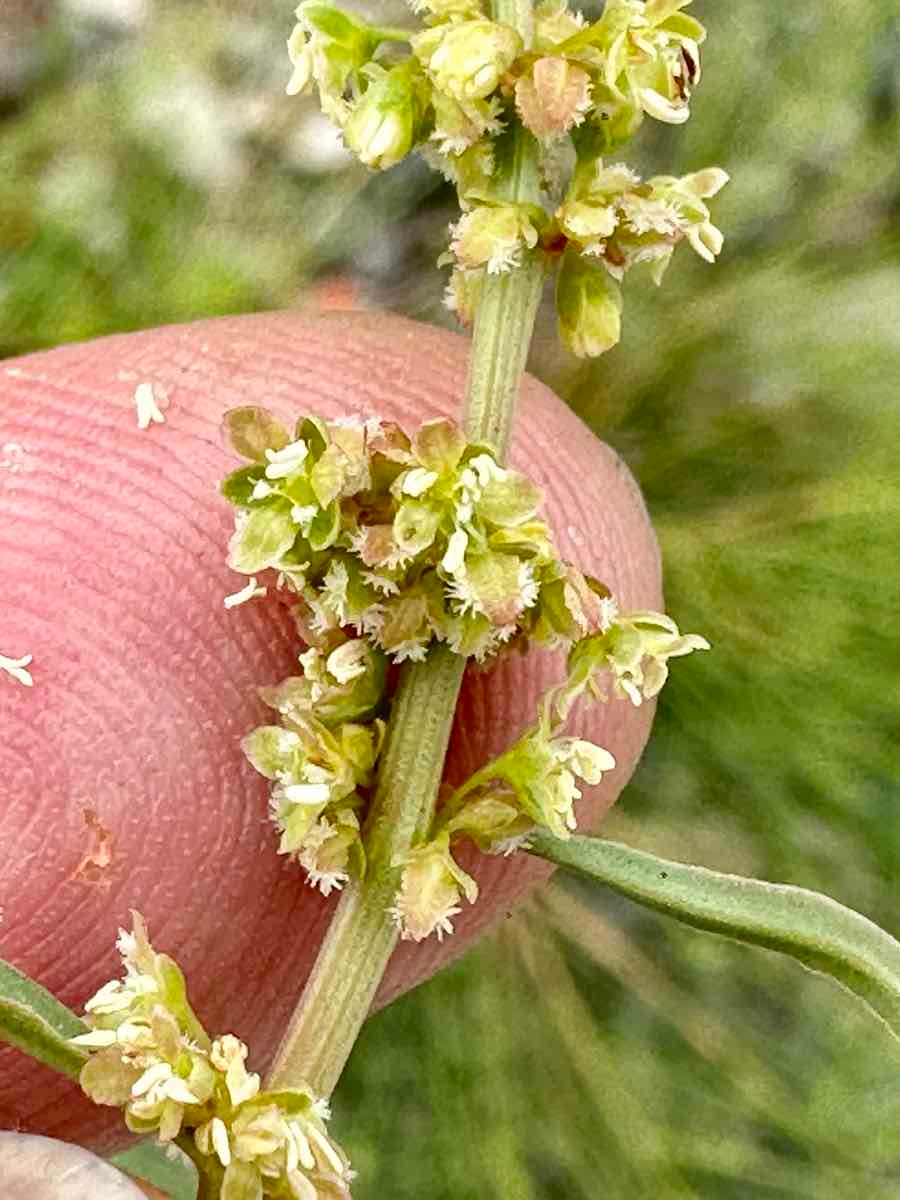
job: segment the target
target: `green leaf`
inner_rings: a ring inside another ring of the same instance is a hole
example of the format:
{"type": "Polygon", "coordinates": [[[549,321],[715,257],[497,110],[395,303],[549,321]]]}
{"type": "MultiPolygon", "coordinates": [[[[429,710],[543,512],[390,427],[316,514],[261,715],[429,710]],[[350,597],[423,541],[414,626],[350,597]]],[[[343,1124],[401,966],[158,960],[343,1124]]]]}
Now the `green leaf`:
{"type": "Polygon", "coordinates": [[[195,1168],[185,1154],[181,1153],[171,1158],[167,1149],[156,1142],[149,1139],[113,1156],[110,1161],[121,1170],[139,1179],[151,1183],[173,1200],[194,1200],[197,1192],[197,1180],[195,1168]]]}
{"type": "Polygon", "coordinates": [[[531,838],[533,853],[604,884],[631,899],[692,926],[789,955],[813,971],[829,975],[858,996],[878,1015],[894,1035],[900,1038],[900,943],[866,918],[822,894],[797,887],[721,873],[697,866],[674,862],[603,839],[577,837],[565,842],[541,832],[531,838]]]}
{"type": "Polygon", "coordinates": [[[340,521],[341,517],[340,508],[336,503],[332,503],[326,508],[319,511],[311,523],[308,534],[308,540],[313,550],[323,550],[332,545],[336,539],[340,530],[340,521]]]}
{"type": "Polygon", "coordinates": [[[278,563],[284,553],[292,547],[298,532],[291,518],[289,510],[269,506],[253,510],[232,543],[229,556],[229,564],[234,570],[244,574],[252,575],[278,563]]]}
{"type": "Polygon", "coordinates": [[[582,256],[570,245],[565,249],[557,279],[556,302],[561,337],[570,350],[579,357],[598,357],[617,344],[620,338],[622,301],[621,291],[618,284],[598,261],[582,256]]]}
{"type": "Polygon", "coordinates": [[[68,1039],[87,1031],[87,1027],[76,1015],[41,986],[4,961],[0,960],[0,1039],[11,1044],[37,1060],[72,1078],[76,1078],[86,1060],[85,1054],[68,1043],[68,1039]]]}
{"type": "Polygon", "coordinates": [[[232,504],[238,507],[249,507],[252,502],[252,493],[256,483],[262,477],[259,465],[253,465],[237,469],[226,477],[221,486],[224,497],[232,504]]]}

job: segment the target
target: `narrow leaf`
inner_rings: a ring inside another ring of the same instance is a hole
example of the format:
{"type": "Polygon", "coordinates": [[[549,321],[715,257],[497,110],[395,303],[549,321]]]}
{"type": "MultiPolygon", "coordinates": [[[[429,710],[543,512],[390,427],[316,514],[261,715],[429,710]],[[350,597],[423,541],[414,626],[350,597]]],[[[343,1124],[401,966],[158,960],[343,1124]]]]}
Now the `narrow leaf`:
{"type": "Polygon", "coordinates": [[[183,1152],[174,1153],[174,1147],[164,1147],[153,1140],[147,1140],[113,1156],[110,1161],[121,1170],[130,1175],[153,1185],[173,1200],[195,1200],[197,1193],[197,1178],[194,1166],[183,1152]]]}
{"type": "Polygon", "coordinates": [[[720,873],[701,867],[669,861],[604,839],[578,837],[563,841],[541,832],[531,838],[534,854],[607,885],[628,898],[692,926],[789,955],[813,971],[829,975],[858,996],[900,1037],[900,943],[866,918],[822,894],[797,887],[720,873]]]}
{"type": "Polygon", "coordinates": [[[68,1043],[68,1039],[86,1031],[87,1027],[76,1015],[41,986],[4,961],[0,960],[0,1038],[54,1069],[73,1078],[77,1077],[87,1058],[82,1052],[68,1043]]]}

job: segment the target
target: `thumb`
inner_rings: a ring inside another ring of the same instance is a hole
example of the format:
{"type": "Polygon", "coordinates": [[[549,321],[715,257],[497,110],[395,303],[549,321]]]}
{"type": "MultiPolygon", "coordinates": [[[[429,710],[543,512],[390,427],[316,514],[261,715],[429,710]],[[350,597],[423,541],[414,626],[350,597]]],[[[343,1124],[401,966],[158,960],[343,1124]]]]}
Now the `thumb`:
{"type": "MultiPolygon", "coordinates": [[[[297,641],[288,610],[278,598],[226,612],[221,599],[236,586],[224,558],[232,518],[217,485],[233,464],[220,439],[221,415],[236,404],[264,404],[284,414],[381,416],[409,427],[437,415],[457,415],[465,383],[468,342],[458,336],[399,319],[367,314],[281,315],[233,318],[106,339],[7,362],[0,370],[0,654],[33,656],[31,690],[0,673],[0,776],[3,780],[0,953],[78,1009],[101,983],[119,973],[113,940],[130,907],[144,912],[154,941],[185,968],[195,1006],[212,1031],[233,1031],[249,1043],[257,1069],[264,1069],[303,984],[336,903],[305,887],[300,869],[279,856],[267,815],[267,785],[243,760],[238,739],[266,716],[255,690],[296,670],[297,641]],[[145,381],[154,384],[166,423],[137,430],[133,394],[145,381]]],[[[511,459],[543,486],[561,552],[608,583],[626,607],[659,607],[660,589],[656,544],[637,490],[625,468],[551,392],[526,379],[511,459]]],[[[533,717],[537,698],[562,672],[558,656],[532,655],[503,661],[491,672],[468,671],[453,735],[448,773],[459,780],[511,741],[533,717]]],[[[118,1127],[116,1114],[93,1109],[75,1087],[0,1046],[0,1124],[98,1145],[118,1127]]],[[[402,945],[394,957],[380,997],[382,1003],[433,972],[546,875],[547,868],[524,855],[497,859],[474,855],[467,861],[483,891],[447,944],[402,945]]],[[[618,765],[583,807],[584,824],[610,806],[635,765],[652,713],[614,701],[593,711],[581,729],[614,753],[618,765]]]]}

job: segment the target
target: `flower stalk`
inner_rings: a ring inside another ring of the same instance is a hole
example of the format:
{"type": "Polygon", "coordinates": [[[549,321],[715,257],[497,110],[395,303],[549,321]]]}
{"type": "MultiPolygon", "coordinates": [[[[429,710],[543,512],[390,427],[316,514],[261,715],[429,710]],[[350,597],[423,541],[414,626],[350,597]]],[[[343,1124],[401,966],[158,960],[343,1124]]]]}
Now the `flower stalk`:
{"type": "MultiPolygon", "coordinates": [[[[287,1087],[300,1080],[322,1099],[331,1095],[368,1013],[400,934],[390,911],[397,892],[402,860],[426,835],[432,821],[466,659],[441,645],[434,645],[423,662],[405,665],[394,700],[387,743],[380,763],[374,798],[364,832],[367,858],[366,878],[347,883],[312,972],[274,1058],[266,1085],[272,1088],[287,1087]]],[[[529,250],[514,269],[485,278],[476,312],[463,418],[466,436],[472,441],[490,445],[502,462],[508,448],[515,408],[545,276],[541,253],[529,250]]],[[[511,203],[540,203],[537,141],[518,125],[510,135],[509,152],[498,183],[511,203]]],[[[495,0],[494,18],[517,27],[525,45],[530,41],[532,18],[529,0],[495,0]]]]}

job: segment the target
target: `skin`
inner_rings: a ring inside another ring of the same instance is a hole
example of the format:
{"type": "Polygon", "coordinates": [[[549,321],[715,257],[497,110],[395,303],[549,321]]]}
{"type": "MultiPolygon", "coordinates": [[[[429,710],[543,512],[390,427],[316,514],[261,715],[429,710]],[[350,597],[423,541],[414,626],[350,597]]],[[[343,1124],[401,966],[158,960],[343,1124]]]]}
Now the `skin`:
{"type": "MultiPolygon", "coordinates": [[[[300,868],[279,856],[267,815],[267,785],[242,758],[238,739],[268,715],[255,690],[296,670],[297,641],[284,593],[227,612],[221,598],[243,584],[224,564],[233,513],[218,494],[218,482],[236,463],[219,434],[222,414],[236,404],[261,403],[284,415],[377,415],[413,427],[426,418],[457,414],[465,384],[468,342],[461,336],[374,313],[234,317],[106,339],[0,363],[0,653],[34,655],[31,690],[0,674],[0,907],[0,953],[76,1009],[120,968],[113,942],[132,907],[145,914],[153,942],[177,959],[188,977],[194,1006],[211,1032],[232,1031],[251,1045],[251,1065],[264,1072],[302,987],[335,904],[306,887],[300,868]],[[165,388],[165,424],[138,431],[132,394],[144,380],[165,388]],[[110,840],[87,828],[92,812],[110,840]]],[[[526,379],[511,460],[543,486],[561,552],[609,583],[624,608],[661,607],[659,555],[643,503],[628,470],[547,388],[526,379]]],[[[562,673],[560,656],[542,654],[505,660],[488,673],[470,667],[457,714],[446,778],[458,783],[530,723],[539,694],[562,673]]],[[[106,1150],[121,1141],[120,1116],[92,1106],[75,1086],[8,1047],[0,1047],[0,1127],[38,1132],[106,1150]]],[[[547,877],[549,868],[523,854],[507,859],[482,857],[467,848],[461,859],[483,888],[478,904],[462,913],[452,939],[399,947],[378,996],[382,1005],[435,972],[547,877]]],[[[619,764],[580,806],[582,829],[596,824],[629,778],[647,737],[653,709],[615,700],[580,717],[574,729],[612,750],[619,764]]]]}

